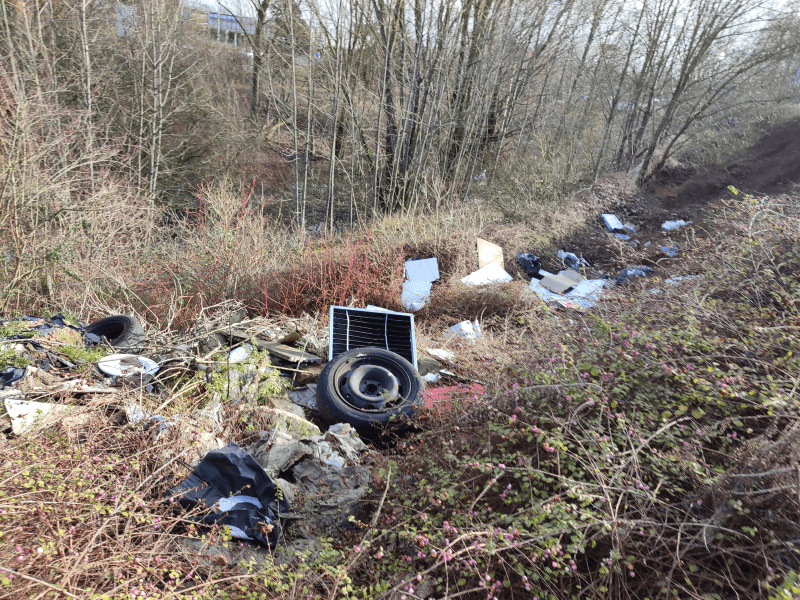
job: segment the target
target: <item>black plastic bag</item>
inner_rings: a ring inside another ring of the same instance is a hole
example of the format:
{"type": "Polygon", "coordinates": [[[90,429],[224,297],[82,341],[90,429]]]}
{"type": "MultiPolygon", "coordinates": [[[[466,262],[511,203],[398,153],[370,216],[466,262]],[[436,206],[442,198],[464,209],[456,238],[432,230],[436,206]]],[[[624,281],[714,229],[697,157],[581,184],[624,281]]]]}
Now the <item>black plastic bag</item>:
{"type": "Polygon", "coordinates": [[[516,256],[518,262],[529,276],[539,279],[544,278],[539,273],[541,267],[541,263],[539,258],[533,254],[527,253],[521,253],[516,256]]]}
{"type": "Polygon", "coordinates": [[[202,502],[212,509],[212,513],[197,518],[199,522],[229,526],[235,537],[254,540],[274,550],[281,536],[281,528],[278,522],[279,514],[288,511],[289,506],[285,499],[279,499],[280,493],[278,486],[250,454],[233,442],[223,448],[209,452],[186,480],[167,492],[167,496],[174,497],[185,508],[193,508],[202,502]]]}

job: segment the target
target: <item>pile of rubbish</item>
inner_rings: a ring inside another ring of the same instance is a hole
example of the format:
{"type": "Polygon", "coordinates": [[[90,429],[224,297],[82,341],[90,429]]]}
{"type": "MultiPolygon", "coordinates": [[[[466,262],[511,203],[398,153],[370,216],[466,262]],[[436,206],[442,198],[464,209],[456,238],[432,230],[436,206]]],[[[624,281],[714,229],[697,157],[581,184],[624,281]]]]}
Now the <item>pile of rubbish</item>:
{"type": "MultiPolygon", "coordinates": [[[[235,537],[272,550],[280,544],[286,524],[291,522],[294,542],[306,540],[306,547],[319,537],[350,526],[350,517],[359,515],[373,478],[368,464],[376,457],[366,444],[390,425],[400,435],[410,426],[415,410],[426,405],[426,382],[438,381],[454,357],[450,352],[437,359],[423,358],[425,379],[419,374],[413,315],[373,308],[331,307],[329,328],[308,316],[246,319],[242,306],[230,301],[210,315],[200,313],[192,331],[170,337],[155,332],[147,334],[137,318],[118,314],[82,326],[60,315],[50,318],[29,317],[0,321],[0,437],[26,435],[56,425],[77,433],[94,418],[111,415],[114,424],[145,430],[165,463],[179,459],[193,469],[190,475],[168,493],[164,500],[199,510],[198,523],[227,525],[235,537]],[[204,383],[207,396],[201,408],[178,414],[163,410],[171,400],[170,386],[179,379],[204,383]],[[232,410],[260,426],[246,445],[239,446],[226,416],[232,410]]],[[[456,325],[450,335],[473,339],[481,333],[476,321],[456,325]]]]}

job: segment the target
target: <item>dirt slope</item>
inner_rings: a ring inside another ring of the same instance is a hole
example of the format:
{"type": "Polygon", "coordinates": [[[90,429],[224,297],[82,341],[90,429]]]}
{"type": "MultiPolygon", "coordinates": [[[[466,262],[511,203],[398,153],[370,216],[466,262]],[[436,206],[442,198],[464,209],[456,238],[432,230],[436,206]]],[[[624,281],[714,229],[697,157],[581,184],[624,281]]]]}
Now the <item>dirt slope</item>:
{"type": "Polygon", "coordinates": [[[678,188],[677,195],[665,199],[665,208],[676,208],[688,204],[703,203],[718,198],[730,184],[747,193],[775,195],[790,193],[800,185],[800,118],[796,118],[784,123],[771,127],[760,140],[750,147],[740,152],[727,164],[705,173],[697,175],[678,188]]]}

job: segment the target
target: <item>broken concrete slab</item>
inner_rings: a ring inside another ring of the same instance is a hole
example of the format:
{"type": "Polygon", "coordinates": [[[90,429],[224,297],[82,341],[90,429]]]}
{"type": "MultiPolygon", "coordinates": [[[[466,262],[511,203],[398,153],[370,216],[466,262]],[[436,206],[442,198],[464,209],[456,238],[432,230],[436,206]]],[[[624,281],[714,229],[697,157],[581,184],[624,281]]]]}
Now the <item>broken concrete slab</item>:
{"type": "Polygon", "coordinates": [[[502,267],[504,263],[503,251],[501,247],[484,239],[477,238],[477,247],[479,267],[481,269],[491,264],[497,264],[502,267]]]}

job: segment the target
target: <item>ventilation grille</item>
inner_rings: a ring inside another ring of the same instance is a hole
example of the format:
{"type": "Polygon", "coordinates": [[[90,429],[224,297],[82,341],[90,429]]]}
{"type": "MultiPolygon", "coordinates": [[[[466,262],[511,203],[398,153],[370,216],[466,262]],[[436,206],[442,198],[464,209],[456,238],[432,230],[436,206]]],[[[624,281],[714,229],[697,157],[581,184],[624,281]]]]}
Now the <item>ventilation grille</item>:
{"type": "Polygon", "coordinates": [[[415,346],[413,314],[332,306],[330,310],[330,338],[329,361],[347,351],[363,347],[376,347],[386,349],[400,355],[417,368],[417,359],[415,346]]]}

